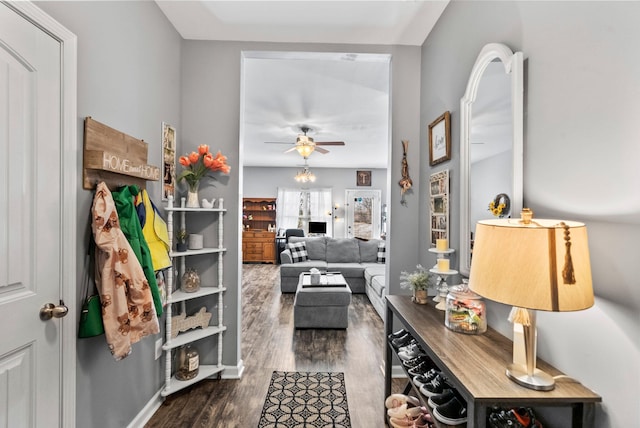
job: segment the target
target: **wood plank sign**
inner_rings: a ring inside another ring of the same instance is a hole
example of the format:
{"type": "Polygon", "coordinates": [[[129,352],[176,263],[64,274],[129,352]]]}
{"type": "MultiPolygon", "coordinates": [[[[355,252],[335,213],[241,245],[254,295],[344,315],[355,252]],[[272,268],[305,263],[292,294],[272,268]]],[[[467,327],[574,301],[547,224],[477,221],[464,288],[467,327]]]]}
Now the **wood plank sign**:
{"type": "Polygon", "coordinates": [[[123,185],[134,184],[144,189],[147,181],[160,181],[160,171],[159,167],[147,164],[148,144],[143,141],[130,136],[87,117],[85,121],[83,165],[83,189],[94,189],[97,182],[103,181],[112,189],[123,185]]]}

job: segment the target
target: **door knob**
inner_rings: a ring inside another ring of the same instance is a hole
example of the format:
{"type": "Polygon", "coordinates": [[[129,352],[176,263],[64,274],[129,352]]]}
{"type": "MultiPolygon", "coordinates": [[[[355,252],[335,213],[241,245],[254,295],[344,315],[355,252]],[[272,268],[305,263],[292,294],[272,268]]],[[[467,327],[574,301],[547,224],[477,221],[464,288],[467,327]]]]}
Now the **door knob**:
{"type": "Polygon", "coordinates": [[[52,318],[61,318],[67,315],[68,311],[68,307],[64,304],[63,300],[60,300],[60,304],[56,305],[52,303],[48,303],[43,306],[40,310],[40,318],[43,320],[48,320],[52,318]]]}

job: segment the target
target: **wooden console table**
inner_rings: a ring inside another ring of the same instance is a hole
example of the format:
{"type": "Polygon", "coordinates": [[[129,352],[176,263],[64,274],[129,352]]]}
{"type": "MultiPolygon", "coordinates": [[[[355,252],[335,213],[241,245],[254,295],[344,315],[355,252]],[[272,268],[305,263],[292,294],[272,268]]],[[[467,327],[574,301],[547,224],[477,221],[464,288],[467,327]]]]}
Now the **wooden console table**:
{"type": "MultiPolygon", "coordinates": [[[[398,318],[402,324],[420,344],[423,349],[467,402],[468,420],[466,426],[472,428],[486,426],[487,408],[492,406],[509,407],[550,407],[554,406],[572,407],[572,427],[594,427],[595,403],[602,401],[601,397],[575,380],[568,378],[557,378],[555,390],[549,391],[537,391],[525,388],[508,379],[505,373],[506,367],[512,360],[512,341],[490,328],[483,335],[467,335],[451,331],[444,325],[444,312],[434,308],[432,304],[420,305],[413,303],[409,296],[387,296],[386,335],[392,334],[394,316],[398,318]]],[[[391,394],[391,375],[392,357],[396,352],[389,344],[386,348],[385,369],[385,398],[391,394]]],[[[536,366],[554,377],[563,374],[539,358],[536,366]]],[[[426,403],[425,398],[414,388],[415,393],[426,403]]]]}

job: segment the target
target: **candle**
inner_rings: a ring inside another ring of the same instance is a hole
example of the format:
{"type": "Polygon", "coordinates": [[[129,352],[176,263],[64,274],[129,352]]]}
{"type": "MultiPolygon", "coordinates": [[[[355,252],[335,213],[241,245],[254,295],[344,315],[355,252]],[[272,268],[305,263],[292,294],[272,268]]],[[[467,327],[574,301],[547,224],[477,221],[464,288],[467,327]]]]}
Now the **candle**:
{"type": "Polygon", "coordinates": [[[450,267],[450,263],[449,259],[442,258],[437,260],[437,270],[441,272],[448,272],[450,267]]]}
{"type": "Polygon", "coordinates": [[[446,239],[436,239],[436,249],[439,251],[446,251],[448,248],[448,240],[446,239]]]}

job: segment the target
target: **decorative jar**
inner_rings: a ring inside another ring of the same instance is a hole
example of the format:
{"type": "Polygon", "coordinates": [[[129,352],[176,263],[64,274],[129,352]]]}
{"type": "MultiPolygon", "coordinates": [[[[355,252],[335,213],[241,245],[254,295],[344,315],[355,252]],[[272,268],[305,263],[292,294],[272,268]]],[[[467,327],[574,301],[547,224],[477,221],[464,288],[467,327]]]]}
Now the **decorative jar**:
{"type": "Polygon", "coordinates": [[[182,277],[181,286],[182,291],[188,293],[195,292],[200,289],[200,278],[196,270],[192,268],[188,268],[185,272],[182,277]]]}
{"type": "Polygon", "coordinates": [[[486,307],[482,297],[467,288],[465,284],[450,287],[446,299],[445,324],[448,328],[456,332],[468,334],[481,334],[485,332],[487,327],[486,320],[486,307]]]}
{"type": "Polygon", "coordinates": [[[176,379],[183,381],[189,380],[194,378],[198,375],[199,369],[199,354],[196,348],[188,344],[179,348],[177,354],[176,374],[175,375],[176,379]]]}

